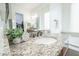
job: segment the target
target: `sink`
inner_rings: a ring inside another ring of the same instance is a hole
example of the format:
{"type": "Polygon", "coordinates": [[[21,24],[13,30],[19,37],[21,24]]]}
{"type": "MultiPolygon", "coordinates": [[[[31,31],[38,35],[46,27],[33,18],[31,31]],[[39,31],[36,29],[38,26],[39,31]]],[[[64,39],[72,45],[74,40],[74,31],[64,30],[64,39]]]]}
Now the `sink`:
{"type": "Polygon", "coordinates": [[[47,38],[43,37],[45,38],[42,37],[41,38],[37,38],[34,42],[34,43],[39,44],[53,44],[57,42],[57,40],[53,38],[49,38],[45,37],[47,38]]]}

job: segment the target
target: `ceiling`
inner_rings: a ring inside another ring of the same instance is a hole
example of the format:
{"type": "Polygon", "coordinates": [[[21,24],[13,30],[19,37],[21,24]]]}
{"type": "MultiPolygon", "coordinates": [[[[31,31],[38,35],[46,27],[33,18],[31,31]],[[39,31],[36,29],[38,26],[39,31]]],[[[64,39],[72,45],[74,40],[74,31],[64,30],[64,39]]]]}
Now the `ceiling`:
{"type": "Polygon", "coordinates": [[[40,3],[16,3],[12,4],[20,8],[25,9],[28,11],[30,11],[40,5],[40,3]]]}

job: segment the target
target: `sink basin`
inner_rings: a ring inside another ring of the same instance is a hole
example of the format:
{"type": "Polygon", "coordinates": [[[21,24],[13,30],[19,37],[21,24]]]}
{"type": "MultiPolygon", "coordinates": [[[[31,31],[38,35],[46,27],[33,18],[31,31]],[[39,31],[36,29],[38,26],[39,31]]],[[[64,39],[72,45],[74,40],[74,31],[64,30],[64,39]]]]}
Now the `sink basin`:
{"type": "Polygon", "coordinates": [[[53,44],[57,42],[57,40],[53,38],[37,38],[35,42],[34,40],[34,43],[39,44],[53,44]]]}

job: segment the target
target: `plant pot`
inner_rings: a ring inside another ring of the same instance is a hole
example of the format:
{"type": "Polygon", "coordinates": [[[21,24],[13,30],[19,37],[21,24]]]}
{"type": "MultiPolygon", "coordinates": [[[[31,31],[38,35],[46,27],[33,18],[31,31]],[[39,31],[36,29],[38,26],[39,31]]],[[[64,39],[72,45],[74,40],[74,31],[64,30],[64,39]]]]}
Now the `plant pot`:
{"type": "Polygon", "coordinates": [[[21,38],[15,38],[13,41],[14,44],[16,44],[21,42],[21,38]]]}

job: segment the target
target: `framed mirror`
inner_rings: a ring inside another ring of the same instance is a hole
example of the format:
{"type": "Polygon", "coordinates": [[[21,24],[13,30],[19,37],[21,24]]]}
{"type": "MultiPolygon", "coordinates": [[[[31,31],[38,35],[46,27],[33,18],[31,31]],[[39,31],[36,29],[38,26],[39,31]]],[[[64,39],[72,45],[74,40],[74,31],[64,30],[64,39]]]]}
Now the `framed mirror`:
{"type": "Polygon", "coordinates": [[[22,28],[24,32],[24,27],[23,18],[23,14],[19,13],[16,13],[16,28],[22,28]]]}

